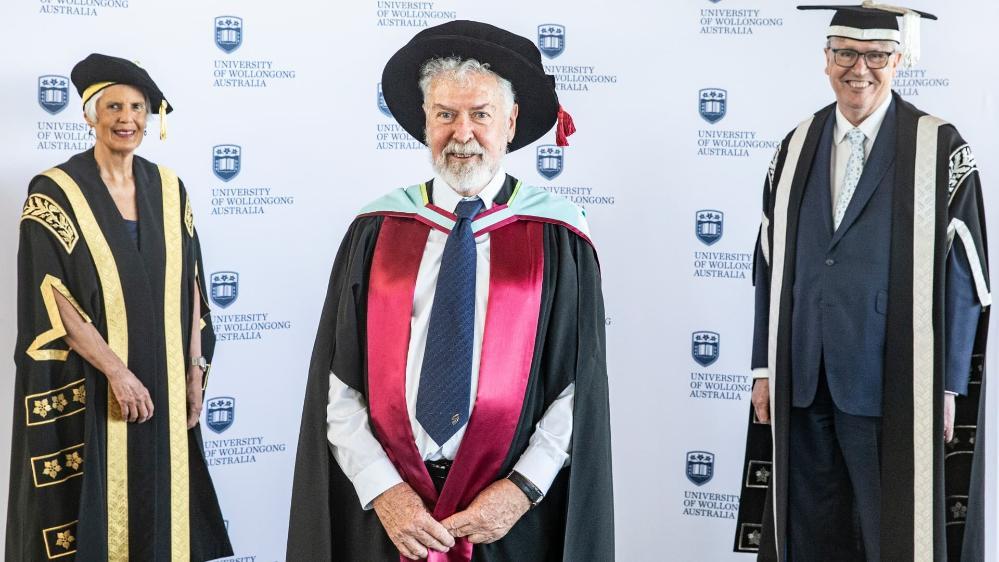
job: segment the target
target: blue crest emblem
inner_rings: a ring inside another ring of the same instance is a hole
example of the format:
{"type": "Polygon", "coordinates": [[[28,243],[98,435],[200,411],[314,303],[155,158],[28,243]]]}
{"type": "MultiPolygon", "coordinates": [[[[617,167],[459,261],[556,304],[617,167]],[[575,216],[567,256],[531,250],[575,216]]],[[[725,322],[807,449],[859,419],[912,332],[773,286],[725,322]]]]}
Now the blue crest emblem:
{"type": "Polygon", "coordinates": [[[212,301],[220,307],[225,308],[232,304],[238,298],[238,291],[239,273],[232,271],[220,271],[212,274],[210,278],[210,297],[212,301]]]}
{"type": "Polygon", "coordinates": [[[539,49],[544,55],[550,59],[554,59],[563,53],[565,48],[565,26],[557,24],[543,24],[538,27],[538,43],[539,49]]]}
{"type": "Polygon", "coordinates": [[[695,215],[695,233],[697,238],[705,244],[710,246],[717,242],[723,236],[724,213],[716,210],[698,210],[695,215]]]}
{"type": "Polygon", "coordinates": [[[713,470],[715,458],[715,454],[705,451],[692,451],[687,453],[686,460],[686,475],[689,480],[696,485],[700,486],[711,480],[713,476],[713,470]]]}
{"type": "Polygon", "coordinates": [[[240,145],[225,144],[221,145],[217,145],[213,147],[213,173],[220,179],[224,181],[228,181],[235,177],[240,172],[241,166],[241,149],[240,145]]]}
{"type": "Polygon", "coordinates": [[[718,3],[722,0],[710,0],[710,2],[714,3],[718,3]]]}
{"type": "Polygon", "coordinates": [[[38,78],[38,101],[41,107],[49,113],[55,115],[64,109],[68,105],[69,95],[69,80],[66,76],[52,75],[43,75],[38,78]]]}
{"type": "Polygon", "coordinates": [[[233,16],[219,16],[215,18],[215,44],[222,50],[227,53],[231,53],[240,47],[242,43],[243,33],[243,22],[242,18],[233,16]]]}
{"type": "Polygon", "coordinates": [[[707,331],[699,331],[692,334],[692,356],[695,361],[702,366],[706,367],[712,364],[719,358],[720,352],[720,337],[718,333],[707,331]]]}
{"type": "Polygon", "coordinates": [[[707,88],[699,90],[699,112],[702,118],[708,122],[713,124],[719,121],[726,115],[727,105],[727,93],[725,89],[711,88],[707,88]]]}
{"type": "Polygon", "coordinates": [[[564,154],[564,147],[560,147],[555,145],[542,145],[537,147],[537,172],[547,179],[551,180],[558,176],[563,170],[564,154]]]}
{"type": "Polygon", "coordinates": [[[382,86],[381,82],[377,82],[377,106],[381,113],[388,117],[392,117],[391,112],[385,100],[383,93],[382,86]]]}
{"type": "Polygon", "coordinates": [[[221,433],[231,427],[234,421],[235,403],[235,399],[231,397],[215,397],[207,400],[207,406],[206,423],[209,428],[216,433],[221,433]]]}

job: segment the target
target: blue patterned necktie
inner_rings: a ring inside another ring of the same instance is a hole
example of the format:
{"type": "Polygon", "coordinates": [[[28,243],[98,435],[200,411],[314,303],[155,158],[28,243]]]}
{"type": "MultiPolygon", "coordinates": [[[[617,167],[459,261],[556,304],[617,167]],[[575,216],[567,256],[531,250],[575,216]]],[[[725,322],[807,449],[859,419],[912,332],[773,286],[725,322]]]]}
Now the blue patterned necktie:
{"type": "Polygon", "coordinates": [[[842,187],[837,202],[834,214],[834,230],[838,228],[844,216],[863,171],[865,155],[864,146],[865,135],[859,128],[853,128],[846,134],[851,146],[851,150],[842,187]]]}
{"type": "Polygon", "coordinates": [[[441,446],[467,423],[469,411],[475,312],[476,248],[471,226],[472,219],[484,206],[481,198],[459,201],[455,213],[458,218],[446,241],[430,316],[428,335],[420,376],[416,408],[416,418],[432,439],[441,446]]]}

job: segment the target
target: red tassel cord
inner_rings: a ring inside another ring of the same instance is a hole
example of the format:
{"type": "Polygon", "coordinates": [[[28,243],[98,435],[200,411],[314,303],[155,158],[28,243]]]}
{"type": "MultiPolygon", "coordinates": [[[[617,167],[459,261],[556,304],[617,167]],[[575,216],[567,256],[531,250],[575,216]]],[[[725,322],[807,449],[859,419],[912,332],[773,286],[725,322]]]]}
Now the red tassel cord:
{"type": "Polygon", "coordinates": [[[567,137],[573,134],[576,130],[572,116],[560,105],[557,116],[556,135],[556,144],[561,147],[569,145],[567,137]]]}

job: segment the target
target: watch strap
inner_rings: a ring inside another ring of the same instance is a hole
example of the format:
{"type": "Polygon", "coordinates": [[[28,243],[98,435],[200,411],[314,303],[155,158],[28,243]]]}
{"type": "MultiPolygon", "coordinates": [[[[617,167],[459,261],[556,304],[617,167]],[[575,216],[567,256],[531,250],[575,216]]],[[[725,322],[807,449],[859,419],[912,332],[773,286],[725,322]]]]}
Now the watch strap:
{"type": "Polygon", "coordinates": [[[525,495],[531,503],[531,507],[537,506],[545,496],[538,487],[526,477],[513,469],[506,478],[516,485],[525,495]]]}

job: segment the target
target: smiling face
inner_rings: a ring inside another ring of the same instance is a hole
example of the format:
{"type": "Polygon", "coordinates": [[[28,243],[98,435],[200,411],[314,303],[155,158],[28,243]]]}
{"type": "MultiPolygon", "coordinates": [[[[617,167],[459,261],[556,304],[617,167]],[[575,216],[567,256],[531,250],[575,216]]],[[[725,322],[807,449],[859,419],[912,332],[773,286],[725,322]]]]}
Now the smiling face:
{"type": "Polygon", "coordinates": [[[116,84],[104,89],[96,103],[96,122],[87,122],[94,127],[96,144],[113,153],[121,153],[130,154],[141,144],[148,116],[145,97],[142,91],[130,85],[116,84]]]}
{"type": "Polygon", "coordinates": [[[518,108],[515,103],[507,116],[503,93],[495,76],[484,74],[471,74],[460,80],[439,77],[432,82],[425,97],[424,108],[426,116],[426,141],[431,153],[434,169],[454,189],[464,197],[475,195],[489,182],[498,170],[508,144],[514,137],[518,108]]]}
{"type": "Polygon", "coordinates": [[[836,97],[840,109],[852,124],[857,125],[873,112],[890,94],[892,81],[901,57],[901,53],[895,53],[890,56],[887,65],[880,69],[869,69],[863,56],[858,56],[855,64],[848,69],[835,64],[833,49],[851,49],[863,54],[871,51],[892,52],[896,50],[896,43],[888,41],[860,41],[839,37],[830,37],[829,48],[825,49],[826,61],[825,71],[828,76],[836,97]]]}

